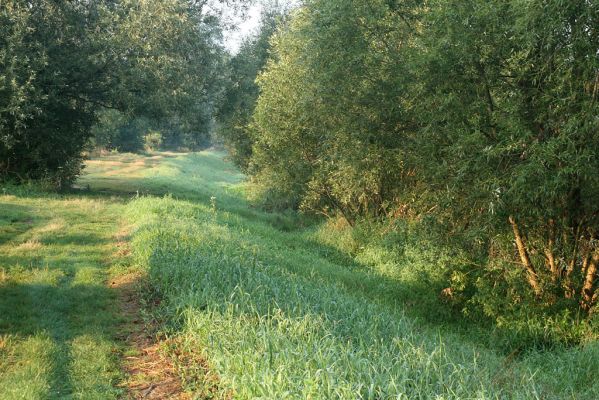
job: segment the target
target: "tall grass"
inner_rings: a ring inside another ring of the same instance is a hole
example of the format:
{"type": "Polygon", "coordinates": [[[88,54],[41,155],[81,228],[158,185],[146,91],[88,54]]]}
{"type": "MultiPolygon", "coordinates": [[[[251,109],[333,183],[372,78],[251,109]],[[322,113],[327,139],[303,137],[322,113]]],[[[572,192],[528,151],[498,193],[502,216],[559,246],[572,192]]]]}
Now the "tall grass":
{"type": "MultiPolygon", "coordinates": [[[[373,241],[362,248],[343,232],[331,226],[313,224],[303,228],[303,220],[294,215],[266,214],[252,208],[243,198],[241,176],[212,152],[168,160],[144,181],[148,188],[164,185],[173,188],[174,196],[137,198],[128,205],[127,216],[136,226],[132,242],[137,264],[146,266],[155,291],[164,299],[159,316],[167,321],[166,332],[178,337],[176,352],[200,354],[219,377],[220,395],[244,399],[327,398],[362,399],[446,399],[527,398],[536,399],[599,398],[596,374],[599,369],[599,347],[592,343],[579,348],[506,355],[484,338],[484,325],[471,327],[450,322],[455,315],[439,303],[434,294],[424,293],[448,260],[430,248],[419,248],[407,240],[399,253],[373,241]]],[[[202,392],[203,381],[197,377],[200,366],[181,366],[181,373],[191,389],[202,392]]]]}

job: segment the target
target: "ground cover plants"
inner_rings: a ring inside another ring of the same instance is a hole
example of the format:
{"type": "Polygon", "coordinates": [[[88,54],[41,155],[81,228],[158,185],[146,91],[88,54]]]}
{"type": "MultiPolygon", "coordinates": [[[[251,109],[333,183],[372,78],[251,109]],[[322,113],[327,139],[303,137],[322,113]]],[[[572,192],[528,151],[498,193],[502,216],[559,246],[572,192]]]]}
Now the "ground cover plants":
{"type": "Polygon", "coordinates": [[[208,152],[166,159],[142,184],[150,190],[172,182],[174,194],[166,197],[142,196],[128,204],[126,216],[135,225],[132,242],[136,263],[147,267],[154,294],[164,299],[157,312],[166,322],[164,330],[177,339],[171,351],[178,354],[196,354],[201,363],[181,367],[180,373],[191,389],[217,396],[243,398],[562,398],[596,397],[599,389],[592,373],[597,370],[597,343],[590,343],[575,348],[559,347],[544,350],[508,348],[495,343],[491,327],[467,321],[450,323],[457,318],[442,300],[426,301],[439,276],[437,270],[453,257],[407,242],[402,255],[393,254],[381,243],[372,243],[349,253],[344,228],[306,221],[293,214],[271,214],[252,207],[244,198],[243,176],[222,160],[222,154],[208,152]],[[218,385],[205,381],[202,376],[218,376],[218,385]]]}
{"type": "Polygon", "coordinates": [[[54,195],[31,187],[5,186],[2,196],[0,302],[0,398],[116,398],[126,396],[132,366],[124,367],[136,350],[123,340],[121,327],[127,316],[119,311],[118,294],[107,285],[130,270],[147,277],[138,298],[145,306],[143,318],[153,322],[156,335],[165,339],[157,351],[170,360],[185,392],[196,398],[332,398],[559,399],[596,398],[599,394],[594,372],[599,369],[599,347],[592,341],[576,346],[530,347],[484,320],[467,318],[437,293],[444,287],[445,270],[454,268],[461,255],[454,248],[423,240],[422,231],[394,226],[392,237],[377,236],[369,226],[349,226],[341,219],[335,221],[310,218],[291,212],[265,212],[246,199],[251,186],[221,151],[196,153],[115,154],[91,161],[75,192],[54,195]]]}
{"type": "Polygon", "coordinates": [[[118,353],[121,346],[115,338],[122,321],[115,293],[105,285],[109,277],[122,272],[124,267],[117,263],[118,241],[115,237],[121,229],[120,220],[114,217],[120,213],[126,203],[119,197],[48,193],[35,188],[5,186],[0,197],[0,399],[116,399],[124,392],[116,385],[122,378],[118,353]]]}

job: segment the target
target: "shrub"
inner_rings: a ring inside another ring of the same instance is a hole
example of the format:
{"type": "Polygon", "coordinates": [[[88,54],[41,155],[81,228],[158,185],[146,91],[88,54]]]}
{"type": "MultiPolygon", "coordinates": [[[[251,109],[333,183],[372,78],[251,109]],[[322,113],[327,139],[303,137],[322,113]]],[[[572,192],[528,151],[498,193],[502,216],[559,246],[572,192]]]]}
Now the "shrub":
{"type": "Polygon", "coordinates": [[[146,151],[154,151],[160,149],[162,145],[162,136],[161,132],[157,131],[149,131],[144,137],[144,147],[146,151]]]}

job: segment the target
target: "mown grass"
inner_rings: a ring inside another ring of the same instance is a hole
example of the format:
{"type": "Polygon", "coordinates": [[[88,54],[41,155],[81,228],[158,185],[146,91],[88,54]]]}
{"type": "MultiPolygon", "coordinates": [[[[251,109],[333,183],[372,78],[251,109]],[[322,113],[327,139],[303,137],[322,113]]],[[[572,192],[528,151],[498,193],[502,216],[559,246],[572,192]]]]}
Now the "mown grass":
{"type": "Polygon", "coordinates": [[[485,334],[486,325],[466,323],[436,297],[439,273],[456,256],[449,250],[411,240],[407,231],[393,247],[373,240],[362,241],[346,228],[312,222],[292,214],[268,214],[255,209],[244,198],[243,176],[222,160],[223,153],[205,152],[165,158],[138,177],[97,180],[92,173],[86,182],[92,187],[135,187],[150,195],[137,197],[127,206],[126,217],[134,224],[133,245],[137,265],[147,267],[153,288],[164,299],[158,317],[166,322],[165,332],[177,337],[174,353],[192,353],[205,360],[219,377],[220,394],[203,384],[204,363],[181,365],[181,373],[190,390],[244,399],[325,398],[413,399],[520,398],[538,399],[599,398],[596,374],[599,369],[599,346],[593,342],[580,347],[505,353],[505,347],[494,343],[497,337],[485,334]],[[166,189],[171,195],[162,198],[152,195],[166,189]]]}
{"type": "Polygon", "coordinates": [[[119,198],[85,196],[74,194],[61,195],[44,193],[33,188],[5,186],[0,197],[0,399],[115,399],[123,393],[115,386],[121,377],[117,352],[120,345],[114,340],[120,321],[116,296],[105,284],[110,274],[118,272],[114,235],[119,231],[121,221],[118,217],[126,204],[119,198]]]}

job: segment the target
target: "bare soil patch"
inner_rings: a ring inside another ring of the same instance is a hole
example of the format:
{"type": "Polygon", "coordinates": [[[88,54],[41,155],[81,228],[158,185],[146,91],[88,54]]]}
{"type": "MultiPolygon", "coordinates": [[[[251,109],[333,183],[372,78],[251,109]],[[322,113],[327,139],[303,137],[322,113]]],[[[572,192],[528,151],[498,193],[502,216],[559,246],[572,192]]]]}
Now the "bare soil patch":
{"type": "Polygon", "coordinates": [[[185,392],[173,361],[163,349],[167,341],[156,336],[156,327],[147,323],[142,319],[139,292],[145,278],[140,273],[132,273],[115,278],[110,282],[110,287],[118,292],[123,317],[126,321],[122,330],[122,339],[130,350],[123,357],[123,368],[127,378],[121,385],[126,389],[128,399],[178,399],[182,400],[191,399],[190,394],[185,392]]]}

